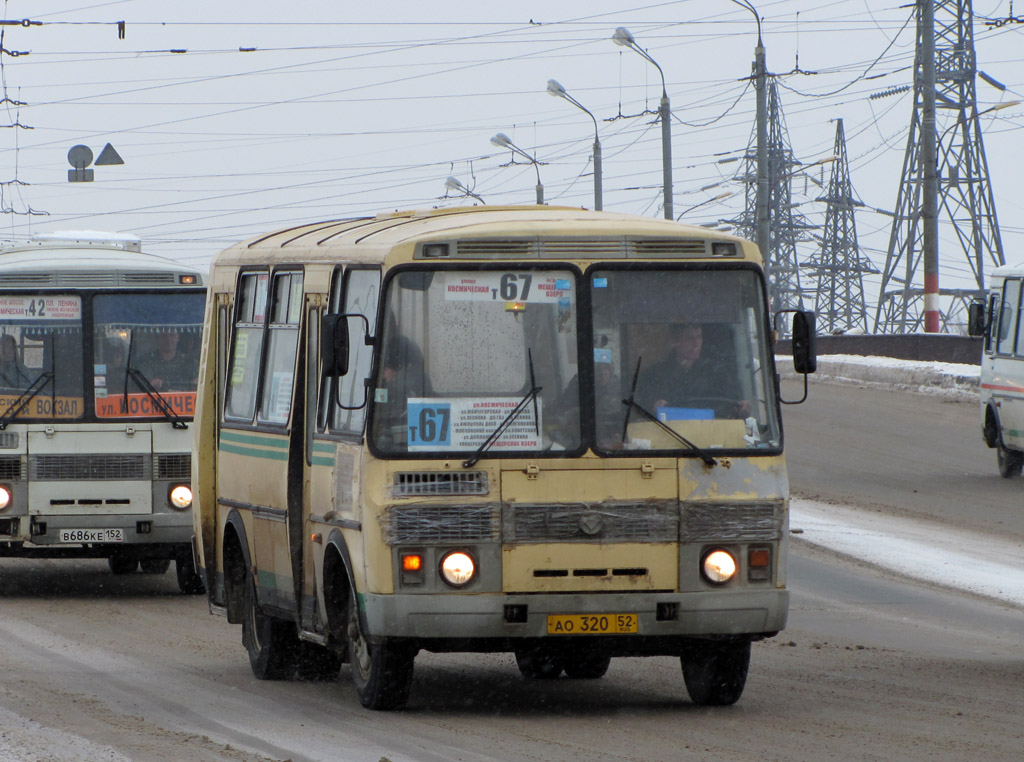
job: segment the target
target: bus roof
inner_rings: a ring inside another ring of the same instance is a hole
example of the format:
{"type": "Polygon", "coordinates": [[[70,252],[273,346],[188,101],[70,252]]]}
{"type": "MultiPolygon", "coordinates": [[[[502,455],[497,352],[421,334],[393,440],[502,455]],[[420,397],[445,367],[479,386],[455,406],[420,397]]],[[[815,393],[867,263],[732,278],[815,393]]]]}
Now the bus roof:
{"type": "Polygon", "coordinates": [[[548,236],[593,241],[621,240],[625,237],[646,239],[665,238],[696,241],[719,240],[743,243],[743,239],[723,232],[666,220],[627,214],[591,211],[579,208],[528,205],[524,206],[482,206],[400,211],[369,217],[323,221],[274,231],[231,246],[215,257],[214,264],[245,264],[257,259],[264,261],[332,261],[344,250],[344,258],[379,260],[382,254],[403,243],[460,238],[522,240],[548,236]]]}
{"type": "Polygon", "coordinates": [[[176,282],[178,274],[195,275],[197,285],[205,282],[206,272],[159,256],[125,249],[112,243],[101,243],[58,241],[37,241],[0,247],[0,286],[42,285],[93,285],[98,286],[129,285],[117,277],[122,274],[133,275],[130,285],[146,286],[150,280],[155,286],[172,275],[176,282]],[[106,278],[94,278],[80,283],[64,282],[60,277],[61,273],[81,273],[105,274],[106,278]],[[46,283],[39,279],[45,275],[53,276],[46,283]],[[26,281],[18,280],[23,275],[26,281]]]}
{"type": "Polygon", "coordinates": [[[995,268],[990,271],[990,277],[994,278],[1017,277],[1024,277],[1024,264],[1014,264],[1012,265],[1003,265],[995,268]]]}

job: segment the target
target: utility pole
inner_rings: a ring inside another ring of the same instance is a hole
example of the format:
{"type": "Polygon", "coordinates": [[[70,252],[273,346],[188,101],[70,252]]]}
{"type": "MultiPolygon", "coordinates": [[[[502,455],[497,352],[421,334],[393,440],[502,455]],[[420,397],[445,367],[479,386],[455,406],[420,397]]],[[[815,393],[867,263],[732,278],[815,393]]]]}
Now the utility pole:
{"type": "Polygon", "coordinates": [[[985,293],[985,264],[1000,265],[1005,263],[981,130],[979,115],[1013,104],[1004,103],[981,112],[977,111],[976,76],[1004,90],[997,81],[977,69],[973,32],[973,9],[971,0],[917,0],[917,53],[915,63],[914,104],[902,174],[875,318],[876,333],[938,332],[950,328],[950,315],[965,313],[967,304],[985,293]],[[974,276],[973,288],[941,288],[939,257],[939,214],[954,235],[946,235],[946,250],[960,248],[946,257],[947,261],[961,254],[974,276]],[[949,301],[948,313],[942,314],[942,299],[949,301]],[[919,267],[923,272],[923,282],[917,281],[919,267]]]}

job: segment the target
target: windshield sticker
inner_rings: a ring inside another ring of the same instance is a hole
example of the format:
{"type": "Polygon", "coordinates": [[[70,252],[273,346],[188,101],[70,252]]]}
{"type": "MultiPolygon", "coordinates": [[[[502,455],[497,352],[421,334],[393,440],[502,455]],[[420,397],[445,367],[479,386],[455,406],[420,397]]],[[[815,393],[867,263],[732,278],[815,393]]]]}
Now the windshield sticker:
{"type": "Polygon", "coordinates": [[[492,301],[506,304],[517,303],[549,303],[572,298],[573,294],[572,283],[569,279],[541,272],[514,273],[497,271],[468,274],[446,274],[444,285],[444,292],[446,301],[492,301]]]}
{"type": "MultiPolygon", "coordinates": [[[[55,397],[37,395],[29,400],[26,406],[13,418],[17,419],[26,418],[73,419],[83,416],[83,397],[55,397]]],[[[0,414],[5,417],[9,414],[3,411],[12,411],[20,399],[18,395],[0,394],[0,414]]]]}
{"type": "MultiPolygon", "coordinates": [[[[407,444],[410,451],[447,450],[471,451],[480,447],[502,424],[508,415],[520,404],[521,398],[501,397],[468,399],[410,398],[408,402],[408,435],[407,444]]],[[[491,446],[491,450],[535,450],[542,446],[537,433],[542,421],[534,422],[534,406],[529,402],[491,446]]],[[[541,418],[541,400],[537,399],[537,416],[541,418]]]]}
{"type": "Polygon", "coordinates": [[[81,298],[75,295],[59,296],[19,296],[9,295],[0,297],[0,320],[8,320],[21,322],[36,321],[58,321],[81,320],[81,298]]]}
{"type": "MultiPolygon", "coordinates": [[[[140,393],[127,394],[127,401],[122,393],[113,394],[108,391],[109,396],[103,397],[97,396],[95,403],[96,415],[100,418],[129,417],[163,417],[164,413],[153,399],[148,394],[140,393]]],[[[160,395],[173,412],[182,417],[193,417],[195,410],[196,392],[169,392],[160,395]]]]}

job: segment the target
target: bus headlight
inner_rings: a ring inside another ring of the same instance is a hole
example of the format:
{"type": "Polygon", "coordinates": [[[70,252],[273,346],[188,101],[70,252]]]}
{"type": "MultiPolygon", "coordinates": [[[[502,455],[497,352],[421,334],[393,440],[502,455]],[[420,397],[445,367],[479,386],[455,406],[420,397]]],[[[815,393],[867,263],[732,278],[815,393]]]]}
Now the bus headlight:
{"type": "Polygon", "coordinates": [[[735,576],[737,569],[737,563],[732,554],[722,549],[715,549],[705,554],[702,563],[702,573],[705,579],[715,585],[725,584],[735,576]]]}
{"type": "Polygon", "coordinates": [[[0,511],[6,510],[11,505],[12,499],[12,493],[10,488],[6,485],[0,485],[0,511]]]}
{"type": "Polygon", "coordinates": [[[169,495],[169,501],[172,507],[181,510],[187,509],[191,506],[193,498],[193,494],[189,485],[178,485],[171,488],[169,495]]]}
{"type": "Polygon", "coordinates": [[[476,572],[475,563],[471,556],[463,551],[455,551],[445,555],[442,560],[440,566],[441,575],[445,582],[454,587],[462,587],[468,584],[474,577],[476,572]]]}

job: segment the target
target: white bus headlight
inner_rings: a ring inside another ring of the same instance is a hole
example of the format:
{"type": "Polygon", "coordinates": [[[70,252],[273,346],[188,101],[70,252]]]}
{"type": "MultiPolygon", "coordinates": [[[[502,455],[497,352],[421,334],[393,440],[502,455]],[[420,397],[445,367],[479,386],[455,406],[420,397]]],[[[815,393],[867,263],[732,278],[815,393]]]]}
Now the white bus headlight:
{"type": "Polygon", "coordinates": [[[735,558],[727,551],[720,549],[715,549],[705,555],[702,564],[702,573],[705,579],[713,584],[719,585],[724,584],[733,578],[737,570],[737,564],[735,558]]]}
{"type": "Polygon", "coordinates": [[[0,485],[0,511],[6,510],[11,505],[12,499],[12,493],[9,487],[5,485],[0,485]]]}
{"type": "Polygon", "coordinates": [[[456,551],[446,554],[441,562],[440,568],[441,574],[446,583],[454,587],[462,587],[468,584],[473,578],[476,572],[475,563],[470,555],[462,551],[456,551]]]}
{"type": "Polygon", "coordinates": [[[193,495],[191,488],[187,485],[177,485],[172,488],[169,493],[169,501],[173,508],[184,510],[192,505],[193,495]]]}

